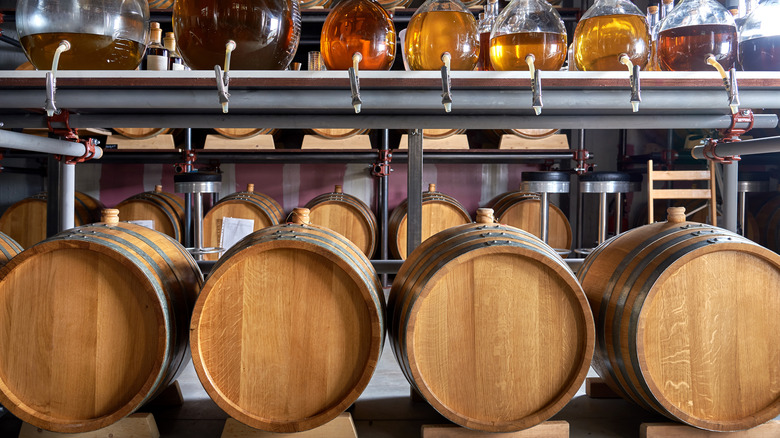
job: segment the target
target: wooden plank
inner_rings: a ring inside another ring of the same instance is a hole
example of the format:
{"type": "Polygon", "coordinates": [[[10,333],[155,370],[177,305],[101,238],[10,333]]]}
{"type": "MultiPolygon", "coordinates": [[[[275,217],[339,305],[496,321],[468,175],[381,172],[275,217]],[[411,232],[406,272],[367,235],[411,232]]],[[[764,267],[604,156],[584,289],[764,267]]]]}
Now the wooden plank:
{"type": "MultiPolygon", "coordinates": [[[[469,148],[467,135],[463,134],[458,134],[440,139],[423,139],[423,150],[468,150],[469,148]]],[[[404,134],[401,138],[399,146],[399,150],[408,150],[408,135],[404,134]]]]}
{"type": "Polygon", "coordinates": [[[422,425],[422,438],[569,438],[569,423],[566,421],[547,421],[522,431],[497,433],[472,430],[453,425],[422,425]]]}
{"type": "Polygon", "coordinates": [[[708,431],[681,424],[673,423],[643,423],[640,427],[640,438],[775,438],[780,437],[780,421],[773,420],[748,430],[732,432],[720,432],[708,431]]]}
{"type": "Polygon", "coordinates": [[[664,181],[701,180],[710,180],[710,170],[680,170],[678,171],[653,171],[654,180],[659,181],[664,181]]]}
{"type": "Polygon", "coordinates": [[[356,135],[342,139],[335,140],[322,138],[314,135],[304,135],[301,149],[314,150],[371,150],[371,145],[370,140],[368,135],[356,135]]]}
{"type": "Polygon", "coordinates": [[[264,431],[252,428],[232,418],[227,418],[221,438],[282,438],[286,437],[305,438],[357,438],[357,433],[350,413],[346,412],[341,414],[333,420],[319,427],[306,431],[294,433],[277,433],[264,431]]]}
{"type": "Polygon", "coordinates": [[[602,399],[609,399],[622,398],[619,394],[615,392],[599,377],[588,377],[586,380],[586,395],[591,398],[602,399]]]}
{"type": "Polygon", "coordinates": [[[548,137],[537,139],[528,139],[513,135],[503,135],[500,142],[499,149],[516,150],[569,150],[569,145],[567,137],[565,134],[555,134],[548,137]]]}
{"type": "Polygon", "coordinates": [[[275,145],[273,135],[269,134],[264,135],[263,134],[243,139],[232,139],[219,135],[207,135],[204,144],[204,150],[271,150],[275,149],[275,145]]]}
{"type": "Polygon", "coordinates": [[[176,150],[173,134],[162,134],[151,138],[145,139],[131,139],[118,135],[112,135],[107,137],[106,141],[106,145],[116,145],[116,149],[121,150],[176,150]]]}
{"type": "Polygon", "coordinates": [[[710,189],[652,189],[652,199],[709,199],[711,195],[710,189]]]}
{"type": "Polygon", "coordinates": [[[104,438],[108,437],[123,438],[159,438],[160,434],[153,416],[151,413],[135,413],[107,427],[91,432],[76,433],[72,434],[68,433],[59,433],[42,430],[28,423],[23,423],[18,438],[104,438]]]}

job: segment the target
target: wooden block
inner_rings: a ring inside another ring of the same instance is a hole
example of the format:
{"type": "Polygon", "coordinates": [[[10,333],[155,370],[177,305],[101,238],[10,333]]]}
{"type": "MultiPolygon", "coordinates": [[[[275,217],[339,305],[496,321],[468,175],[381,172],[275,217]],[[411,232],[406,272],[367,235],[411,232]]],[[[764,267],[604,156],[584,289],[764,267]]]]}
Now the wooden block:
{"type": "Polygon", "coordinates": [[[569,144],[566,134],[555,134],[548,137],[537,139],[528,139],[513,135],[503,135],[498,149],[532,150],[569,150],[569,144]]]}
{"type": "Polygon", "coordinates": [[[317,428],[306,431],[294,433],[277,433],[264,431],[252,428],[232,418],[227,418],[221,438],[281,438],[285,437],[306,438],[357,438],[356,430],[350,413],[344,412],[333,420],[317,428]]]}
{"type": "Polygon", "coordinates": [[[118,135],[112,135],[107,137],[106,142],[106,146],[115,145],[117,150],[176,150],[173,134],[162,134],[151,138],[145,139],[131,139],[118,135]]]}
{"type": "Polygon", "coordinates": [[[109,437],[118,438],[159,438],[160,434],[153,416],[151,413],[134,413],[111,425],[95,431],[71,434],[69,433],[59,433],[42,430],[28,423],[23,423],[19,434],[19,438],[105,438],[109,437]]]}
{"type": "MultiPolygon", "coordinates": [[[[423,150],[468,150],[469,148],[467,135],[463,134],[452,135],[452,136],[440,139],[423,139],[423,150]]],[[[408,135],[405,134],[401,136],[399,150],[408,150],[408,135]]]]}
{"type": "Polygon", "coordinates": [[[275,149],[275,145],[273,135],[269,134],[261,134],[252,137],[241,139],[232,139],[219,135],[207,135],[204,144],[204,149],[209,150],[271,150],[275,149]]]}
{"type": "Polygon", "coordinates": [[[176,380],[150,402],[146,404],[146,406],[155,408],[164,407],[175,407],[183,405],[183,397],[178,380],[176,380]]]}
{"type": "Polygon", "coordinates": [[[586,380],[586,395],[591,398],[602,399],[608,399],[621,398],[621,396],[615,392],[599,377],[588,377],[586,380]]]}
{"type": "Polygon", "coordinates": [[[356,135],[342,139],[335,140],[322,138],[314,135],[304,135],[301,149],[316,150],[371,150],[371,144],[368,135],[356,135]]]}
{"type": "Polygon", "coordinates": [[[521,431],[498,433],[477,431],[468,429],[453,425],[426,425],[422,426],[422,437],[425,438],[569,438],[569,423],[566,421],[547,421],[535,426],[521,431]]]}
{"type": "Polygon", "coordinates": [[[775,438],[780,437],[780,421],[773,420],[748,430],[732,432],[716,432],[703,430],[677,423],[643,423],[640,427],[640,438],[775,438]]]}

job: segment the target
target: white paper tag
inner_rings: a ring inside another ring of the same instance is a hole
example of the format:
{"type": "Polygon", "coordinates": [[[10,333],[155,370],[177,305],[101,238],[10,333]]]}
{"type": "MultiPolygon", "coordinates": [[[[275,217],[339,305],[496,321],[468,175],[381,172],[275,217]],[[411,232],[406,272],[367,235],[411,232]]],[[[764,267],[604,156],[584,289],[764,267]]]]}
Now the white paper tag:
{"type": "Polygon", "coordinates": [[[140,225],[153,230],[155,229],[154,220],[130,220],[132,221],[127,221],[127,222],[135,224],[140,225]]]}
{"type": "Polygon", "coordinates": [[[254,220],[228,217],[222,218],[222,223],[220,235],[220,246],[226,250],[232,246],[237,242],[246,236],[252,233],[254,229],[254,220]]]}

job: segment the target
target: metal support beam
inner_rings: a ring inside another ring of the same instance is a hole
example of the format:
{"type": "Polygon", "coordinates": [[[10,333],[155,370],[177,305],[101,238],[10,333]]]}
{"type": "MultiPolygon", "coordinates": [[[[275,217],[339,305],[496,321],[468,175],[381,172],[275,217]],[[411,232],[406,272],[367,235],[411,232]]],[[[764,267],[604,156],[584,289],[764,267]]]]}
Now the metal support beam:
{"type": "Polygon", "coordinates": [[[46,183],[47,197],[46,236],[50,237],[58,233],[60,229],[60,211],[62,211],[60,192],[59,190],[61,169],[59,160],[56,159],[54,155],[48,155],[47,160],[47,171],[48,171],[46,183]]]}
{"type": "MultiPolygon", "coordinates": [[[[80,143],[44,137],[5,130],[0,130],[0,147],[27,151],[61,155],[71,157],[80,157],[86,154],[86,147],[80,143]]],[[[96,159],[102,157],[102,149],[96,146],[94,158],[96,159]]]]}
{"type": "Polygon", "coordinates": [[[69,164],[64,162],[60,162],[59,194],[60,209],[59,224],[58,231],[66,230],[74,227],[75,207],[75,164],[69,164]]]}
{"type": "Polygon", "coordinates": [[[421,129],[415,129],[410,131],[408,138],[408,153],[407,196],[407,254],[410,254],[421,243],[422,237],[421,229],[422,227],[422,196],[423,174],[423,137],[421,129]]]}
{"type": "Polygon", "coordinates": [[[738,184],[738,162],[735,161],[730,164],[723,165],[723,177],[722,206],[723,222],[718,224],[722,227],[733,232],[737,232],[738,198],[737,188],[738,184]]]}
{"type": "MultiPolygon", "coordinates": [[[[716,144],[713,151],[715,156],[723,158],[736,155],[746,155],[772,153],[780,152],[780,137],[768,137],[766,138],[754,139],[735,142],[720,142],[716,144]]],[[[697,159],[705,159],[704,150],[705,146],[695,146],[692,150],[692,156],[697,159]]]]}

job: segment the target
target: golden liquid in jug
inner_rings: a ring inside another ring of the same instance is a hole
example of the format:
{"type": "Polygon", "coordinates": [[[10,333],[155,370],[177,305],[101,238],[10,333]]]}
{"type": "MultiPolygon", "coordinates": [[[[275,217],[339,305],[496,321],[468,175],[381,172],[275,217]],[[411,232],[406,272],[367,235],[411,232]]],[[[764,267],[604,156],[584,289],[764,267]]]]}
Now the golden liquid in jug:
{"type": "Polygon", "coordinates": [[[231,69],[240,70],[285,70],[295,53],[300,36],[299,27],[296,27],[293,2],[297,5],[296,0],[289,1],[277,0],[178,0],[174,3],[173,22],[179,53],[192,70],[213,70],[216,64],[224,68],[226,44],[230,39],[236,43],[236,48],[231,55],[231,69]]]}
{"type": "Polygon", "coordinates": [[[330,70],[346,70],[352,66],[352,56],[359,51],[363,57],[359,65],[359,69],[370,70],[389,70],[395,58],[396,36],[391,17],[378,3],[374,9],[370,2],[353,1],[340,8],[341,4],[334,9],[324,22],[321,38],[321,50],[325,66],[330,70]]]}
{"type": "Polygon", "coordinates": [[[574,41],[574,49],[575,65],[579,71],[601,71],[626,70],[625,66],[619,62],[619,56],[624,53],[628,55],[634,65],[638,65],[644,70],[650,57],[651,43],[647,23],[644,16],[623,14],[599,16],[585,19],[580,21],[576,27],[574,41]]]}
{"type": "Polygon", "coordinates": [[[704,71],[713,70],[712,66],[707,64],[706,60],[709,54],[714,55],[717,61],[726,69],[731,68],[737,60],[737,47],[738,43],[736,28],[729,25],[711,24],[679,27],[666,30],[659,33],[658,38],[658,61],[662,70],[671,71],[704,71]]]}
{"type": "Polygon", "coordinates": [[[523,32],[502,35],[492,39],[490,49],[490,58],[494,69],[502,71],[521,70],[527,71],[529,68],[525,60],[528,54],[534,54],[534,68],[540,70],[560,70],[565,60],[567,49],[565,34],[545,32],[523,32]]]}
{"type": "Polygon", "coordinates": [[[445,52],[449,52],[451,56],[451,70],[473,70],[477,62],[479,54],[479,42],[476,21],[471,14],[457,11],[432,11],[414,15],[407,28],[405,42],[407,61],[411,70],[439,70],[442,66],[441,56],[445,52]]]}
{"type": "Polygon", "coordinates": [[[115,39],[109,36],[92,34],[70,33],[41,33],[23,36],[20,41],[32,64],[39,70],[50,70],[54,54],[61,41],[66,40],[71,44],[70,50],[61,53],[57,69],[64,70],[133,70],[140,64],[145,48],[140,42],[121,39],[115,39]]]}

